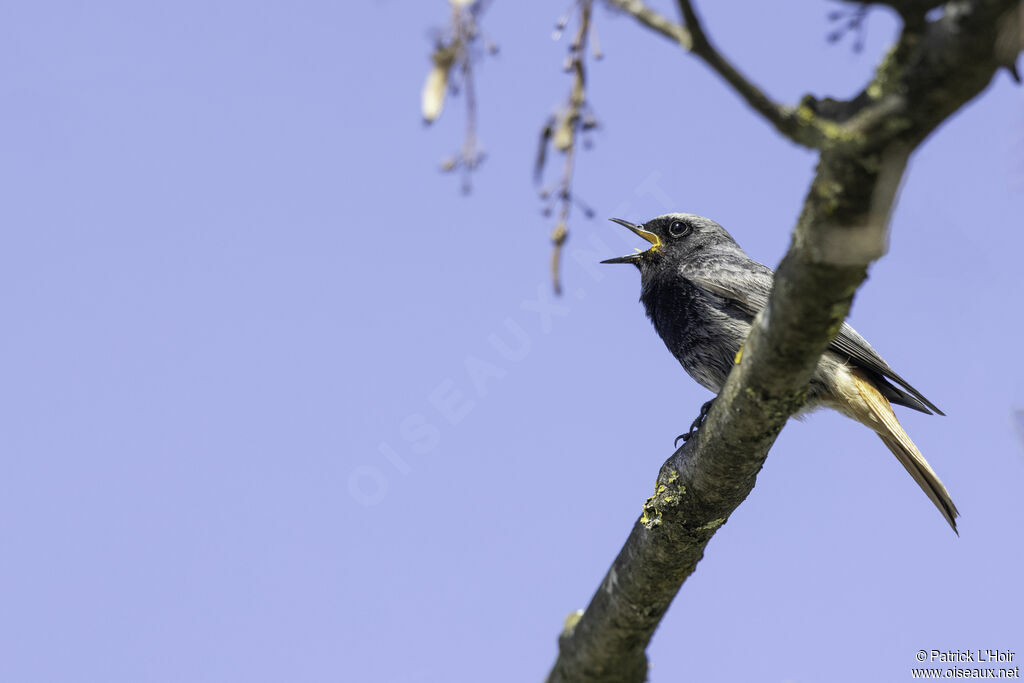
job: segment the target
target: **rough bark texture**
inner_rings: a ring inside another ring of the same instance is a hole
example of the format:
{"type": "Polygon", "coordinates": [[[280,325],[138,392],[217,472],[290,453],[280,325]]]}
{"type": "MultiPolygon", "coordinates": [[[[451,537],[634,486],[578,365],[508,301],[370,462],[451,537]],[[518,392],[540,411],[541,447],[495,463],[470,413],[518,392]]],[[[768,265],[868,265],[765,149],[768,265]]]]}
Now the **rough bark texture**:
{"type": "Polygon", "coordinates": [[[647,673],[646,645],[679,589],[701,559],[708,542],[750,492],[772,444],[790,415],[801,406],[812,371],[845,317],[869,264],[885,252],[888,220],[909,155],[944,120],[985,89],[999,68],[1010,68],[1021,46],[1021,0],[974,0],[947,4],[942,18],[927,22],[924,14],[935,2],[887,2],[905,17],[904,31],[863,92],[849,101],[804,99],[796,108],[776,105],[723,58],[708,40],[689,1],[678,2],[687,27],[677,25],[636,0],[609,0],[611,4],[700,57],[781,133],[797,143],[821,149],[820,160],[788,252],[778,268],[769,305],[754,326],[738,362],[700,431],[665,462],[644,511],[585,611],[570,615],[559,640],[560,652],[548,681],[644,681],[647,673]],[[1005,31],[1012,31],[1008,52],[1005,31]]]}

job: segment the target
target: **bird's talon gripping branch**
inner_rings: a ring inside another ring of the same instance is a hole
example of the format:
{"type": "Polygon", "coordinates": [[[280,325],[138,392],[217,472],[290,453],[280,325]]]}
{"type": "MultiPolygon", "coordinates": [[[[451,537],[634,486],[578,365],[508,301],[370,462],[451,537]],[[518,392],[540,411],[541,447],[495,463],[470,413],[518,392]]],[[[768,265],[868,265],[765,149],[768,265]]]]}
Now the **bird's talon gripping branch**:
{"type": "Polygon", "coordinates": [[[698,416],[691,425],[689,431],[676,437],[674,443],[674,447],[678,448],[679,441],[682,440],[684,443],[694,436],[702,425],[707,416],[714,401],[714,398],[703,404],[701,408],[698,416]]]}

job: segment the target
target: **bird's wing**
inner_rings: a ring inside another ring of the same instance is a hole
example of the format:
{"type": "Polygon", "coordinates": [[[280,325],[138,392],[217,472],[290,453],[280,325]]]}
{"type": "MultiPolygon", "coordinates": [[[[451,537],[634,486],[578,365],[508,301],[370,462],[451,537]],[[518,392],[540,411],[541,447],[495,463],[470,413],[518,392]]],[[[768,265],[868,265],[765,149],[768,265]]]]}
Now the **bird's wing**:
{"type": "MultiPolygon", "coordinates": [[[[722,259],[699,264],[688,264],[682,268],[681,273],[688,281],[709,293],[727,300],[743,312],[753,317],[767,305],[774,275],[770,268],[751,260],[722,259]]],[[[895,402],[926,413],[933,412],[944,415],[939,409],[892,369],[861,335],[844,321],[837,336],[830,345],[830,350],[849,359],[854,364],[885,380],[897,383],[899,387],[886,386],[880,388],[885,396],[895,402]]]]}
{"type": "Polygon", "coordinates": [[[933,412],[944,416],[942,411],[892,369],[857,331],[844,321],[839,333],[829,347],[832,351],[849,357],[854,364],[898,385],[900,387],[889,387],[892,392],[881,391],[889,400],[926,413],[933,412]]]}
{"type": "Polygon", "coordinates": [[[748,259],[744,261],[736,259],[707,259],[703,262],[687,264],[680,271],[684,278],[704,291],[727,300],[743,312],[753,317],[767,305],[773,281],[773,271],[766,266],[748,259]]]}

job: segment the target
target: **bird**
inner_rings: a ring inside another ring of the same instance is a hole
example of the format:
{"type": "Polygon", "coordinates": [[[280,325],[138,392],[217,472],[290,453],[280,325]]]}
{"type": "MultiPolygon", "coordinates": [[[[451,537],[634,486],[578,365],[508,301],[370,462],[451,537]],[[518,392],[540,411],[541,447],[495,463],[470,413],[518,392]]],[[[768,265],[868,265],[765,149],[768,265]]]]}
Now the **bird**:
{"type": "MultiPolygon", "coordinates": [[[[667,213],[638,225],[619,218],[610,219],[652,244],[647,250],[602,261],[613,264],[634,264],[641,275],[641,300],[650,321],[669,350],[693,379],[717,396],[742,349],[756,315],[767,306],[774,274],[772,269],[750,258],[722,226],[706,217],[690,213],[667,213]]],[[[809,384],[806,402],[796,417],[820,408],[831,408],[873,430],[930,499],[956,533],[959,513],[945,486],[896,418],[892,405],[905,406],[923,413],[945,415],[942,411],[892,369],[861,335],[844,321],[836,337],[819,360],[809,384]]],[[[678,437],[685,440],[697,432],[714,400],[705,403],[689,432],[678,437]]]]}

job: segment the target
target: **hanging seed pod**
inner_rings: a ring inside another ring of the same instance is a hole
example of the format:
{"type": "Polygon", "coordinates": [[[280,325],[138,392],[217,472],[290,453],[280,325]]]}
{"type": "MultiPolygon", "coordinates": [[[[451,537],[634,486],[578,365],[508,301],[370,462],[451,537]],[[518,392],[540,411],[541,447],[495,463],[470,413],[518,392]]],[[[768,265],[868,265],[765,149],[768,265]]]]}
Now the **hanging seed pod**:
{"type": "Polygon", "coordinates": [[[568,114],[560,115],[552,142],[557,150],[564,152],[572,147],[574,139],[574,132],[573,117],[568,114]]]}
{"type": "Polygon", "coordinates": [[[428,74],[422,93],[422,114],[425,122],[432,123],[440,114],[443,108],[444,98],[447,91],[447,82],[448,70],[436,64],[428,74]]]}
{"type": "Polygon", "coordinates": [[[453,44],[448,46],[439,46],[432,55],[433,66],[428,74],[422,93],[421,103],[423,120],[429,124],[438,118],[442,111],[449,84],[449,74],[457,53],[457,46],[453,44]]]}

